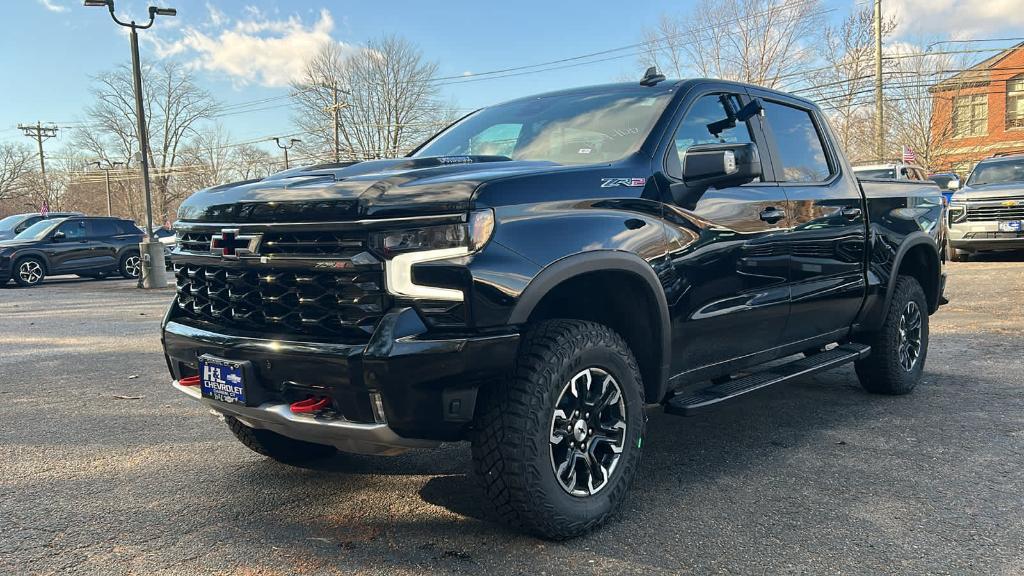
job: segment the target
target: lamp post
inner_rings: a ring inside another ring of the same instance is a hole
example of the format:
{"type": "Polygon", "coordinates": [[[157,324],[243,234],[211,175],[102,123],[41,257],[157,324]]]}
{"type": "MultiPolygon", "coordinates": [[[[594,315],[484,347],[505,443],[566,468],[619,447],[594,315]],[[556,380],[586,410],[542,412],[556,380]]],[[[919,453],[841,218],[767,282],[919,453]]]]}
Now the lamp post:
{"type": "Polygon", "coordinates": [[[284,158],[285,170],[289,169],[288,150],[293,147],[297,143],[301,143],[301,140],[293,138],[288,141],[288,145],[281,145],[281,137],[274,137],[273,139],[279,148],[284,149],[284,158]]]}
{"type": "Polygon", "coordinates": [[[148,136],[144,114],[142,82],[137,30],[147,29],[152,26],[156,16],[176,16],[176,10],[172,8],[161,8],[152,6],[148,8],[149,21],[144,24],[137,24],[134,20],[127,22],[119,20],[115,13],[114,0],[85,0],[84,5],[88,7],[106,7],[113,21],[119,25],[130,28],[130,41],[137,126],[140,149],[140,160],[146,205],[146,235],[140,246],[142,257],[142,268],[140,282],[141,288],[164,288],[167,284],[164,266],[163,247],[153,233],[153,219],[148,160],[148,136]]]}
{"type": "Polygon", "coordinates": [[[101,161],[88,162],[87,166],[95,165],[98,168],[104,171],[105,175],[106,196],[107,214],[108,216],[112,216],[112,205],[110,181],[109,173],[114,167],[126,164],[122,162],[110,162],[108,159],[105,166],[101,164],[101,161]]]}

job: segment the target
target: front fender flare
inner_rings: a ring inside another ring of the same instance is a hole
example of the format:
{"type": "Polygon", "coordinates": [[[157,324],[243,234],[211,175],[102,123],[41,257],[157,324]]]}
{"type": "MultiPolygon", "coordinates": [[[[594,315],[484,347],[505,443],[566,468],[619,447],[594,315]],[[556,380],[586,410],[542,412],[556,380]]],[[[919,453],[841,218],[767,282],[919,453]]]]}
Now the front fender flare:
{"type": "Polygon", "coordinates": [[[634,253],[614,250],[600,250],[565,257],[556,261],[542,269],[527,286],[521,294],[509,318],[509,324],[519,325],[527,323],[535,308],[550,291],[563,282],[577,276],[592,272],[606,271],[626,272],[638,278],[647,286],[649,293],[656,305],[657,325],[651,328],[656,331],[655,341],[660,343],[655,382],[645,382],[645,391],[648,402],[660,402],[667,390],[671,353],[671,326],[669,310],[664,290],[657,274],[649,263],[634,253]]]}

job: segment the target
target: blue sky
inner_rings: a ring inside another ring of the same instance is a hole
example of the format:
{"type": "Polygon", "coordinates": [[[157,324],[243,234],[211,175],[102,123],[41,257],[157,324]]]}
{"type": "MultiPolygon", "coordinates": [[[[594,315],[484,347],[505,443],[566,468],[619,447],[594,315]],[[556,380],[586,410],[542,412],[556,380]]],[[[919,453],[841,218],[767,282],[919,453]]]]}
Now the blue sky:
{"type": "MultiPolygon", "coordinates": [[[[619,2],[546,1],[484,2],[393,2],[285,0],[253,0],[245,2],[208,2],[201,0],[165,0],[179,11],[177,18],[159,18],[153,29],[144,32],[143,59],[176,58],[197,67],[200,83],[226,105],[285,95],[288,75],[318,43],[326,39],[355,45],[387,33],[396,33],[419,45],[427,58],[438,62],[440,75],[445,78],[548,61],[637,43],[644,27],[653,26],[661,13],[686,14],[695,0],[619,2]]],[[[112,23],[104,9],[83,7],[81,0],[17,0],[3,3],[0,14],[9,25],[0,36],[3,70],[8,80],[0,108],[0,140],[28,141],[14,126],[39,120],[65,126],[83,120],[82,110],[89,100],[89,77],[128,60],[128,37],[112,23]]],[[[531,93],[577,85],[612,81],[641,74],[635,57],[627,51],[609,55],[621,57],[601,63],[501,79],[444,85],[443,96],[467,109],[531,93]]],[[[929,14],[914,22],[913,33],[945,38],[950,21],[979,36],[1024,27],[1017,0],[947,0],[941,13],[925,8],[932,0],[889,0],[888,6],[913,14],[929,14]]],[[[286,100],[278,100],[220,118],[235,142],[289,132],[291,125],[286,100]]],[[[142,18],[147,3],[136,0],[117,0],[118,14],[142,18]]],[[[829,18],[841,18],[855,3],[848,1],[824,0],[829,18]]],[[[66,129],[63,134],[52,150],[69,141],[66,129]]]]}

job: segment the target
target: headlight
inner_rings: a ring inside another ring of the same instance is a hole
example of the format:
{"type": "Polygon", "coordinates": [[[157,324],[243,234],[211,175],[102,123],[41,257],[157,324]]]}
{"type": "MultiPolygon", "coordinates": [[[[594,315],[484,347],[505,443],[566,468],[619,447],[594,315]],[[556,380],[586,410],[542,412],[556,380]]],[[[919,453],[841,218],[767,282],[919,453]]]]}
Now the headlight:
{"type": "Polygon", "coordinates": [[[371,246],[388,260],[402,253],[465,248],[469,254],[483,248],[493,232],[494,216],[492,209],[487,209],[474,212],[470,215],[468,222],[409,229],[379,232],[371,235],[371,246]]]}
{"type": "Polygon", "coordinates": [[[494,215],[491,209],[473,212],[465,223],[459,223],[374,233],[370,238],[371,246],[385,258],[386,282],[388,292],[399,297],[452,301],[461,301],[465,298],[461,290],[416,284],[412,281],[412,268],[415,264],[467,255],[481,249],[489,240],[494,230],[494,215]]]}
{"type": "Polygon", "coordinates": [[[967,208],[965,204],[955,203],[950,203],[948,207],[949,219],[949,223],[963,222],[966,218],[967,212],[967,208]]]}

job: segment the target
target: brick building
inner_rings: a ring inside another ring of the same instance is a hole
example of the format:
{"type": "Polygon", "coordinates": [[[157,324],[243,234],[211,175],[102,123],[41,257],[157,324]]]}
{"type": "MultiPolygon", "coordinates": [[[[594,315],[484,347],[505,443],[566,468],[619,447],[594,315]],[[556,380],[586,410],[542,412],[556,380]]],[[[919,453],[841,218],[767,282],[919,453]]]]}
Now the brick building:
{"type": "Polygon", "coordinates": [[[979,160],[997,154],[1024,152],[1024,42],[1003,51],[929,88],[933,98],[933,109],[931,130],[934,153],[931,166],[934,171],[953,171],[965,177],[979,160]]]}

